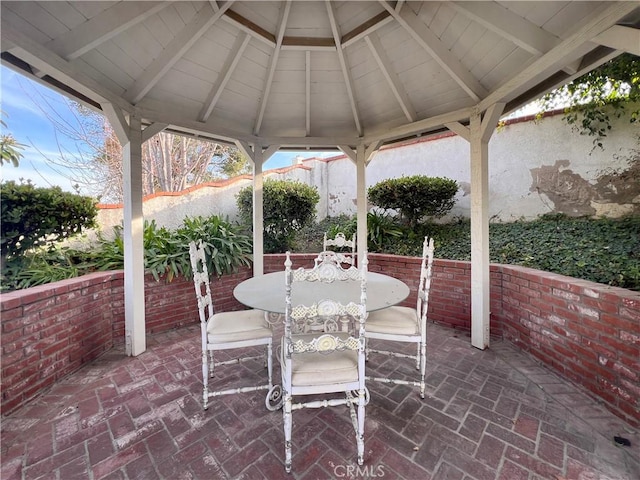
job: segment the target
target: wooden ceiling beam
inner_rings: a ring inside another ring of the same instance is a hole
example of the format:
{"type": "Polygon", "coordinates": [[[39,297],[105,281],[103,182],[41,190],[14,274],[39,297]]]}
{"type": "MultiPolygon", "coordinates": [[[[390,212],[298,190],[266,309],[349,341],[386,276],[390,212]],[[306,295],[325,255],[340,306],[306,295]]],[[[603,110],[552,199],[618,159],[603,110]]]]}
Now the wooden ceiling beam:
{"type": "Polygon", "coordinates": [[[325,0],[325,2],[332,31],[335,43],[337,47],[336,53],[337,51],[338,58],[343,75],[351,109],[357,131],[360,136],[363,134],[363,128],[361,122],[360,117],[355,98],[352,78],[346,62],[345,53],[341,47],[340,40],[340,34],[335,15],[334,6],[333,1],[325,0]]]}
{"type": "Polygon", "coordinates": [[[265,80],[262,97],[253,131],[254,135],[259,135],[260,130],[270,93],[283,39],[291,6],[291,0],[287,0],[281,12],[278,27],[278,31],[274,51],[270,59],[270,63],[267,76],[265,80]]]}
{"type": "Polygon", "coordinates": [[[395,11],[393,7],[383,0],[379,1],[384,7],[409,34],[447,73],[474,101],[480,101],[489,93],[480,83],[442,43],[438,37],[408,9],[404,9],[399,13],[395,11]]]}
{"type": "Polygon", "coordinates": [[[626,26],[614,25],[593,38],[593,42],[618,50],[620,50],[640,56],[640,29],[626,26]]]}
{"type": "Polygon", "coordinates": [[[124,98],[134,104],[138,103],[144,97],[187,51],[224,13],[230,6],[233,2],[229,1],[222,6],[218,12],[214,12],[208,3],[194,16],[193,20],[184,26],[178,34],[153,62],[147,67],[143,73],[124,94],[124,98]]]}
{"type": "Polygon", "coordinates": [[[239,62],[251,38],[249,34],[245,33],[244,36],[241,35],[237,37],[235,42],[218,77],[214,86],[208,96],[198,117],[200,121],[205,122],[207,121],[239,62]]]}
{"type": "Polygon", "coordinates": [[[554,69],[561,70],[571,54],[614,25],[621,19],[638,8],[636,2],[616,2],[607,4],[604,9],[599,9],[586,19],[581,27],[551,50],[518,72],[480,102],[479,106],[482,111],[495,103],[505,102],[509,103],[514,98],[540,83],[540,78],[552,76],[548,73],[554,69]]]}
{"type": "Polygon", "coordinates": [[[388,58],[380,41],[377,34],[374,33],[365,37],[366,42],[379,67],[391,89],[393,94],[404,113],[408,121],[413,122],[417,120],[417,115],[407,94],[397,75],[393,69],[391,63],[388,58]]]}
{"type": "Polygon", "coordinates": [[[447,4],[462,14],[500,36],[506,39],[535,56],[540,56],[553,48],[559,43],[560,39],[529,21],[495,2],[482,1],[478,2],[465,2],[455,1],[447,4]]]}
{"type": "Polygon", "coordinates": [[[174,2],[119,2],[48,43],[47,47],[65,59],[70,60],[77,58],[124,31],[150,17],[174,2]]]}

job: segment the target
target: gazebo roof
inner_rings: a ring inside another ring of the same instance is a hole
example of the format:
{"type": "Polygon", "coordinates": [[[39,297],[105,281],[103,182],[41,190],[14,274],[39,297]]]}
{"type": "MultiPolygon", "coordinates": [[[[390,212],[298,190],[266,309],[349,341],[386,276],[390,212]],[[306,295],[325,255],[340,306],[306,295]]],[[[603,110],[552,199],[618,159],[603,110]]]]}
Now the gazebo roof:
{"type": "Polygon", "coordinates": [[[260,1],[97,2],[85,1],[2,1],[1,6],[3,63],[101,109],[108,104],[141,118],[143,125],[158,124],[171,130],[226,141],[240,140],[252,145],[312,148],[380,144],[440,130],[448,123],[468,121],[472,108],[483,110],[496,103],[506,103],[505,114],[621,53],[640,24],[638,2],[514,1],[488,2],[260,1]]]}

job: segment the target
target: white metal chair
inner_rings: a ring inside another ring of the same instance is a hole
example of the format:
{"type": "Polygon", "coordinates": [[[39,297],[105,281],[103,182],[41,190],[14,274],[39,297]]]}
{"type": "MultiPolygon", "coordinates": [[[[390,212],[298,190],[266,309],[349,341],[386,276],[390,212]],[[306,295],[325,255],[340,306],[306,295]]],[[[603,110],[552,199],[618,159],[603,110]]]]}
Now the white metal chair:
{"type": "Polygon", "coordinates": [[[209,277],[204,246],[200,240],[197,246],[195,242],[190,242],[189,249],[201,326],[203,387],[203,407],[207,410],[209,398],[222,395],[247,392],[272,388],[272,332],[263,312],[258,310],[247,310],[215,313],[213,308],[209,277]],[[239,363],[256,359],[265,359],[268,372],[268,383],[255,386],[246,386],[216,391],[209,391],[209,378],[213,377],[215,367],[239,363]],[[256,346],[266,346],[266,360],[263,355],[255,356],[245,356],[241,353],[235,358],[231,360],[215,362],[214,351],[233,349],[242,349],[256,346]]]}
{"type": "Polygon", "coordinates": [[[416,308],[400,306],[394,306],[369,313],[366,324],[366,332],[367,344],[366,353],[368,359],[371,352],[397,357],[401,357],[415,359],[420,378],[416,381],[376,377],[367,377],[368,380],[389,383],[419,386],[421,399],[425,394],[426,344],[427,337],[426,326],[429,295],[432,275],[432,269],[434,250],[434,241],[425,237],[423,249],[419,284],[418,288],[416,308]],[[417,347],[417,355],[410,355],[393,351],[371,349],[368,344],[370,339],[374,339],[394,342],[415,343],[417,347]]]}
{"type": "Polygon", "coordinates": [[[365,342],[366,292],[366,258],[362,261],[360,271],[354,267],[345,269],[333,261],[321,262],[311,269],[291,269],[292,263],[288,251],[285,263],[286,289],[285,326],[279,357],[282,371],[282,400],[285,441],[285,470],[290,473],[292,466],[292,412],[299,409],[348,405],[356,439],[358,464],[362,466],[364,457],[364,429],[365,407],[369,399],[365,384],[365,342]],[[345,305],[330,299],[317,300],[309,305],[292,305],[292,293],[300,282],[313,282],[333,284],[340,289],[339,282],[360,282],[360,298],[345,305]],[[305,402],[294,402],[294,397],[308,395],[325,396],[325,394],[344,394],[344,399],[333,395],[329,398],[315,399],[305,402]]]}
{"type": "Polygon", "coordinates": [[[327,234],[325,231],[323,239],[323,251],[327,251],[331,249],[330,247],[334,247],[340,257],[341,264],[342,263],[356,266],[356,250],[357,246],[356,241],[356,235],[354,234],[351,240],[347,240],[344,233],[340,232],[332,239],[327,239],[327,234]],[[351,252],[344,252],[343,250],[351,248],[351,252]]]}

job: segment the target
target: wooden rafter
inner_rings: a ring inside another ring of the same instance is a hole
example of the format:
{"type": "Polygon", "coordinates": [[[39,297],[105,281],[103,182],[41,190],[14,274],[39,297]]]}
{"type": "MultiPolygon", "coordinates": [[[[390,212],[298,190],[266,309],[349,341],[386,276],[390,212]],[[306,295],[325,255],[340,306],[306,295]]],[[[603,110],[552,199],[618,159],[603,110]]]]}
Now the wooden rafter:
{"type": "Polygon", "coordinates": [[[622,50],[640,57],[640,29],[636,28],[614,25],[593,38],[594,42],[613,48],[617,50],[622,50]]]}
{"type": "Polygon", "coordinates": [[[199,115],[199,120],[203,122],[207,121],[239,62],[251,38],[250,34],[246,34],[238,36],[234,45],[231,50],[214,86],[208,96],[199,115]]]}
{"type": "Polygon", "coordinates": [[[269,96],[277,64],[289,14],[291,6],[291,0],[287,0],[281,12],[274,51],[270,59],[270,63],[267,76],[264,84],[263,93],[260,104],[259,110],[254,128],[254,135],[259,135],[260,130],[269,96]]]}
{"type": "Polygon", "coordinates": [[[382,46],[377,34],[374,33],[365,37],[366,42],[379,67],[391,89],[393,94],[404,113],[408,121],[413,122],[417,120],[417,115],[406,92],[397,75],[394,71],[388,58],[382,46]]]}
{"type": "Polygon", "coordinates": [[[229,1],[215,13],[208,3],[196,14],[191,22],[183,27],[179,33],[173,40],[151,64],[146,68],[144,72],[124,94],[125,98],[134,104],[138,103],[157,83],[166,73],[184,54],[224,13],[230,6],[233,2],[229,1]]]}
{"type": "Polygon", "coordinates": [[[50,42],[47,47],[65,59],[70,60],[77,58],[115,36],[155,14],[169,5],[173,2],[119,2],[50,42]]]}
{"type": "Polygon", "coordinates": [[[330,23],[336,47],[338,58],[343,75],[352,112],[358,135],[362,135],[363,131],[359,113],[356,103],[351,75],[346,62],[345,53],[344,53],[340,43],[340,34],[335,16],[334,5],[331,1],[325,0],[330,23]]]}
{"type": "Polygon", "coordinates": [[[311,126],[311,53],[308,49],[305,53],[305,128],[306,136],[310,136],[311,126]]]}
{"type": "Polygon", "coordinates": [[[555,47],[560,41],[560,39],[529,21],[495,2],[484,1],[480,2],[465,2],[455,1],[448,4],[459,12],[493,32],[517,45],[531,54],[538,56],[543,54],[555,47]]]}
{"type": "Polygon", "coordinates": [[[384,0],[379,1],[387,10],[410,35],[447,73],[474,101],[479,101],[489,93],[486,90],[479,82],[442,43],[438,37],[411,12],[407,9],[403,9],[399,14],[395,9],[384,0]]]}
{"type": "Polygon", "coordinates": [[[584,26],[566,38],[550,51],[519,72],[495,90],[480,102],[480,108],[485,109],[493,104],[506,101],[507,102],[512,98],[533,87],[539,82],[539,78],[543,77],[545,73],[556,68],[561,69],[564,60],[573,52],[583,47],[584,43],[590,41],[608,29],[626,15],[634,11],[638,7],[636,2],[617,2],[609,4],[604,10],[598,10],[586,20],[584,26]]]}

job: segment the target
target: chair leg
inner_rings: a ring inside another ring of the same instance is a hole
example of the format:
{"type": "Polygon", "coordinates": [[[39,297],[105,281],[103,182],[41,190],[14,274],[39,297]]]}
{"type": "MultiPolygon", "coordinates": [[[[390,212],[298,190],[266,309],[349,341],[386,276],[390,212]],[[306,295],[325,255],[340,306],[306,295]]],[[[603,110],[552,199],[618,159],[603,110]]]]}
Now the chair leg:
{"type": "Polygon", "coordinates": [[[357,441],[357,459],[358,465],[363,465],[364,461],[364,434],[365,412],[365,393],[363,389],[358,392],[358,413],[357,418],[358,422],[357,441]]]}
{"type": "Polygon", "coordinates": [[[273,365],[272,344],[268,342],[267,347],[267,358],[268,380],[269,388],[270,390],[273,386],[273,380],[272,376],[273,370],[273,365]]]}
{"type": "Polygon", "coordinates": [[[426,343],[421,342],[420,347],[420,353],[419,357],[420,361],[420,395],[423,400],[425,397],[425,387],[426,387],[425,383],[426,363],[426,343]]]}
{"type": "Polygon", "coordinates": [[[417,344],[416,359],[416,370],[420,370],[421,358],[421,344],[417,344]]]}
{"type": "Polygon", "coordinates": [[[214,352],[210,350],[209,353],[209,377],[213,378],[214,374],[215,362],[214,352]]]}
{"type": "Polygon", "coordinates": [[[202,352],[202,363],[203,385],[203,407],[206,411],[208,407],[208,382],[209,374],[208,357],[208,353],[206,350],[202,352]]]}
{"type": "Polygon", "coordinates": [[[292,398],[288,391],[285,395],[283,407],[283,418],[285,441],[285,470],[287,473],[291,473],[292,463],[292,445],[291,441],[292,425],[292,398]]]}

